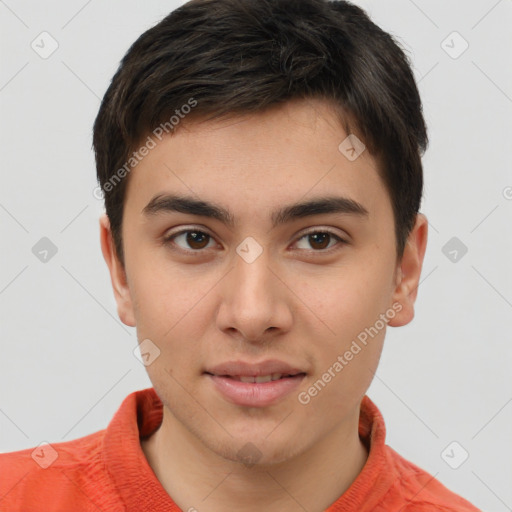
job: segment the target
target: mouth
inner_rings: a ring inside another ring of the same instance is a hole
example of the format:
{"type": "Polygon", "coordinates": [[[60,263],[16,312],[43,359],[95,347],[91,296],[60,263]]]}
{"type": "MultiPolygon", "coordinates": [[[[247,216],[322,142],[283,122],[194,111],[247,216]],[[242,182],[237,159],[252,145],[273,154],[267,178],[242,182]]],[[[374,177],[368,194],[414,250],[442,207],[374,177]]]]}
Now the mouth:
{"type": "Polygon", "coordinates": [[[303,372],[292,374],[288,374],[276,373],[265,375],[256,375],[252,376],[244,375],[218,375],[209,372],[205,372],[207,375],[220,377],[229,379],[245,383],[260,384],[281,380],[286,379],[295,379],[299,378],[301,379],[307,375],[303,372]]]}
{"type": "Polygon", "coordinates": [[[243,363],[226,363],[203,373],[211,384],[214,392],[224,400],[232,404],[243,407],[263,408],[275,404],[284,399],[297,389],[306,377],[308,373],[279,362],[273,361],[258,365],[247,365],[243,363]]]}
{"type": "Polygon", "coordinates": [[[280,379],[284,377],[294,377],[301,374],[304,375],[306,372],[304,367],[294,365],[278,359],[269,359],[259,362],[251,362],[239,360],[226,361],[217,365],[204,368],[204,372],[211,375],[230,378],[244,382],[251,382],[256,383],[267,382],[280,379]]]}

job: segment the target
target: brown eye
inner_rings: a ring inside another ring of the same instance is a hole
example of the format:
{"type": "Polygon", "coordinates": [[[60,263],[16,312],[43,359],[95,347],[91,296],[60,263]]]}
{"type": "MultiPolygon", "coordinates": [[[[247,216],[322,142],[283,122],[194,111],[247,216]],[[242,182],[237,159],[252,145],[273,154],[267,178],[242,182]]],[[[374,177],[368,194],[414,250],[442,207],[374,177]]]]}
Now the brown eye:
{"type": "Polygon", "coordinates": [[[314,233],[316,234],[312,234],[308,235],[309,241],[309,242],[314,249],[325,249],[329,244],[331,234],[327,233],[314,233]]]}
{"type": "Polygon", "coordinates": [[[334,246],[347,243],[337,235],[328,231],[317,231],[313,232],[307,233],[297,240],[300,249],[312,250],[317,252],[321,252],[326,249],[329,249],[334,246]],[[301,242],[303,242],[302,247],[300,247],[301,242]]]}
{"type": "Polygon", "coordinates": [[[212,241],[212,237],[206,233],[200,231],[194,230],[189,230],[187,231],[183,231],[170,236],[165,239],[165,243],[173,243],[177,245],[182,249],[187,250],[199,251],[208,247],[208,244],[212,241]]]}
{"type": "Polygon", "coordinates": [[[205,234],[206,233],[191,231],[193,232],[187,232],[186,241],[189,246],[194,249],[201,249],[207,246],[210,238],[209,235],[205,234]]]}

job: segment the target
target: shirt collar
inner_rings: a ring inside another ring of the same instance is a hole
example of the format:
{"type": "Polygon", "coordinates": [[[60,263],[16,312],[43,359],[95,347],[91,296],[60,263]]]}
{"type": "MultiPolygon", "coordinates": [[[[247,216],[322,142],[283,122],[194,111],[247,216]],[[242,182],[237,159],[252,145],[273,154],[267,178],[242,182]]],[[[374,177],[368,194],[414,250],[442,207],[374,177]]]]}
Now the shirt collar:
{"type": "MultiPolygon", "coordinates": [[[[163,418],[163,405],[153,387],[130,393],[124,400],[108,426],[103,442],[103,455],[108,470],[127,511],[154,510],[165,512],[181,512],[179,508],[169,496],[156,477],[145,456],[140,443],[140,438],[149,437],[160,425],[163,418]]],[[[369,456],[361,472],[346,492],[325,511],[328,512],[371,511],[391,486],[394,476],[389,470],[392,466],[385,444],[385,425],[382,415],[369,397],[365,396],[361,402],[359,428],[359,435],[369,451],[369,456]]]]}

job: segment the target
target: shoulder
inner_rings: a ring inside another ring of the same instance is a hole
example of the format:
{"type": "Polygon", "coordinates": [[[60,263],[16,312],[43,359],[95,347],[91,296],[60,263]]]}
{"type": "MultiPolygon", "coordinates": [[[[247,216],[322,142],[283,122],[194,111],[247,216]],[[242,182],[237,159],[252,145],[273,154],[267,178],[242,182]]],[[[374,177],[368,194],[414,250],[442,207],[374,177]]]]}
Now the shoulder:
{"type": "Polygon", "coordinates": [[[8,453],[0,454],[0,510],[9,510],[14,512],[20,510],[42,511],[50,503],[61,506],[57,510],[73,509],[73,507],[82,506],[81,510],[87,510],[93,506],[97,488],[103,486],[104,490],[112,486],[102,458],[102,445],[105,429],[87,436],[66,442],[51,443],[8,453]],[[81,500],[89,502],[82,505],[81,500]]]}
{"type": "MultiPolygon", "coordinates": [[[[383,502],[390,502],[393,506],[400,504],[402,512],[482,512],[459,495],[451,491],[438,481],[435,477],[404,458],[388,446],[386,446],[387,456],[390,465],[395,472],[396,479],[384,498],[383,502]]],[[[385,506],[382,510],[389,510],[385,506]]]]}

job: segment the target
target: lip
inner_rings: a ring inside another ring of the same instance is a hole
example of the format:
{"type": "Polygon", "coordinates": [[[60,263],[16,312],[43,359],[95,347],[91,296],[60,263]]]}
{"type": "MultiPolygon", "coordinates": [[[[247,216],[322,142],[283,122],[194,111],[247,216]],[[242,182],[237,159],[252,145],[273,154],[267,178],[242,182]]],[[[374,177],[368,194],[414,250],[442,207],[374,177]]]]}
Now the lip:
{"type": "Polygon", "coordinates": [[[254,407],[263,407],[268,406],[282,399],[296,389],[307,375],[306,371],[298,366],[274,358],[256,363],[250,363],[243,361],[228,361],[209,368],[204,373],[210,379],[216,389],[225,399],[239,406],[254,407]],[[254,377],[278,374],[289,375],[270,382],[256,383],[242,382],[231,377],[254,377]]]}
{"type": "Polygon", "coordinates": [[[277,380],[263,383],[249,383],[236,380],[229,376],[225,375],[214,375],[207,373],[205,375],[211,380],[217,390],[222,394],[224,398],[236,405],[248,407],[266,407],[278,401],[293,392],[301,383],[307,374],[303,373],[290,377],[283,377],[277,380]]]}
{"type": "Polygon", "coordinates": [[[254,377],[279,373],[286,375],[294,375],[308,372],[299,367],[276,359],[272,359],[254,363],[249,363],[242,361],[228,361],[209,368],[204,371],[215,376],[254,376],[254,377]]]}

